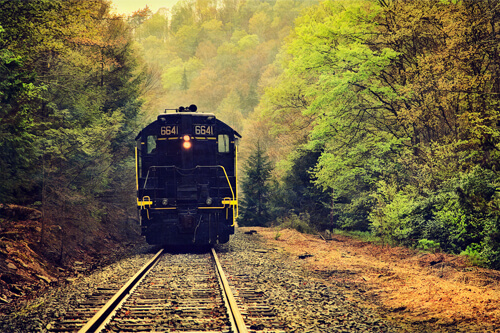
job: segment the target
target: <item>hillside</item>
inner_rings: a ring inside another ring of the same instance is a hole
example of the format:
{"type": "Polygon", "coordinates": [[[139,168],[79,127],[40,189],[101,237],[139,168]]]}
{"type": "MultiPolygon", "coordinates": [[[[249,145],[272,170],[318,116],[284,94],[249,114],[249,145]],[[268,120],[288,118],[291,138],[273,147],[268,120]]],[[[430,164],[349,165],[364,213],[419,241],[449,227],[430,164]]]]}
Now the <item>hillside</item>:
{"type": "Polygon", "coordinates": [[[42,224],[39,211],[21,206],[3,205],[0,209],[0,304],[11,304],[34,297],[47,289],[70,282],[79,276],[91,273],[94,269],[113,262],[118,258],[133,250],[136,245],[141,244],[137,223],[133,222],[118,226],[108,225],[108,229],[102,229],[92,234],[84,233],[76,227],[66,226],[65,231],[58,225],[49,221],[46,224],[42,243],[42,224]]]}

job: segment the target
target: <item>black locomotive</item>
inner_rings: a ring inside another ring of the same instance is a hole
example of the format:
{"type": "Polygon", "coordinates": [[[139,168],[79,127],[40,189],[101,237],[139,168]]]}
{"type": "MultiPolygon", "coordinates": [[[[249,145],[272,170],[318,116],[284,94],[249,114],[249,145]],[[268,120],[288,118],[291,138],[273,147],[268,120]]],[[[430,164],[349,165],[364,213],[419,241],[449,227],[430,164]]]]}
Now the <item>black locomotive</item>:
{"type": "Polygon", "coordinates": [[[236,131],[210,113],[198,113],[195,104],[187,108],[181,107],[170,113],[159,114],[157,120],[145,127],[137,136],[136,160],[137,202],[141,223],[142,233],[149,244],[176,245],[209,245],[228,242],[230,235],[234,233],[235,220],[238,213],[237,190],[237,139],[241,137],[236,131]]]}

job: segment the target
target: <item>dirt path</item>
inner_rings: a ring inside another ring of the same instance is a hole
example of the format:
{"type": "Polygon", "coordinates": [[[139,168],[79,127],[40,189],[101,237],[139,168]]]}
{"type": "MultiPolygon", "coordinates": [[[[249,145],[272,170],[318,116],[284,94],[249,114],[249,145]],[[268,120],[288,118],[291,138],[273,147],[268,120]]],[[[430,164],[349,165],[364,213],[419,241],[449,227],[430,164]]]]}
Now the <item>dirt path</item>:
{"type": "Polygon", "coordinates": [[[424,253],[400,247],[384,247],[338,235],[333,235],[331,240],[324,240],[316,236],[301,234],[294,230],[281,230],[253,227],[240,229],[244,231],[255,230],[260,237],[264,238],[268,245],[289,253],[302,262],[303,266],[335,283],[344,284],[353,298],[364,300],[368,305],[386,312],[388,319],[403,323],[407,330],[413,332],[500,332],[500,272],[471,266],[464,257],[437,253],[424,253]]]}

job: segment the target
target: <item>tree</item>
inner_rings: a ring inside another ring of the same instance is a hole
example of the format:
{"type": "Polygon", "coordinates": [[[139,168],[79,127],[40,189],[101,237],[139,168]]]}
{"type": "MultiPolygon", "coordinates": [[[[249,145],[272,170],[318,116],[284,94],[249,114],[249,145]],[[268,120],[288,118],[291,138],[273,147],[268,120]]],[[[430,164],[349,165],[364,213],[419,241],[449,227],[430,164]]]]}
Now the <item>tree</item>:
{"type": "MultiPolygon", "coordinates": [[[[500,265],[498,227],[500,219],[497,191],[500,150],[500,121],[499,101],[500,73],[498,44],[500,1],[445,1],[427,0],[395,1],[338,0],[323,2],[304,13],[280,56],[281,61],[273,65],[279,75],[277,81],[266,78],[265,93],[257,109],[268,119],[275,139],[268,151],[281,149],[276,171],[284,185],[293,184],[290,171],[294,166],[294,154],[302,148],[319,155],[310,175],[316,186],[331,194],[331,215],[334,226],[349,229],[371,230],[391,242],[408,245],[433,244],[451,252],[472,254],[494,267],[500,265]],[[292,140],[284,140],[292,133],[292,140]]],[[[294,196],[280,194],[283,198],[293,200],[294,196]]]]}
{"type": "Polygon", "coordinates": [[[239,219],[241,225],[251,225],[262,226],[269,222],[270,214],[268,204],[269,200],[270,188],[269,180],[271,176],[272,167],[270,162],[259,142],[258,142],[253,153],[249,157],[244,168],[245,176],[241,186],[244,196],[241,205],[241,213],[239,219]]]}
{"type": "Polygon", "coordinates": [[[243,117],[240,110],[241,106],[241,101],[238,95],[235,91],[231,91],[228,95],[221,103],[218,108],[216,113],[218,118],[223,121],[237,131],[241,131],[242,125],[243,117]]]}
{"type": "Polygon", "coordinates": [[[273,193],[270,203],[270,208],[272,212],[273,218],[279,219],[285,217],[290,218],[291,214],[302,215],[308,217],[306,223],[319,229],[338,227],[329,219],[325,218],[331,212],[331,198],[330,193],[324,191],[315,185],[311,173],[315,167],[321,154],[321,151],[309,151],[299,146],[296,150],[289,155],[286,161],[280,161],[280,176],[279,180],[274,182],[273,193]]]}
{"type": "MultiPolygon", "coordinates": [[[[166,41],[168,36],[168,17],[159,12],[153,15],[149,12],[144,14],[143,18],[144,22],[139,21],[136,23],[138,26],[135,33],[135,38],[138,40],[142,40],[150,36],[154,36],[161,41],[166,41]]],[[[133,16],[129,18],[129,23],[134,17],[140,15],[137,11],[133,16]]]]}
{"type": "Polygon", "coordinates": [[[41,102],[45,85],[35,82],[35,73],[26,69],[22,58],[3,46],[5,33],[4,29],[0,25],[0,159],[0,169],[4,171],[0,175],[0,202],[13,202],[17,199],[21,202],[25,200],[25,191],[30,192],[35,184],[30,176],[31,172],[37,165],[36,161],[37,151],[37,141],[33,133],[33,118],[35,111],[30,107],[30,103],[41,102]]]}
{"type": "Polygon", "coordinates": [[[289,165],[281,175],[281,180],[292,179],[292,157],[298,149],[316,154],[315,166],[309,171],[309,179],[332,197],[326,203],[332,206],[331,213],[335,227],[368,230],[367,215],[373,202],[369,196],[377,179],[385,175],[386,161],[391,161],[391,144],[387,144],[400,136],[404,137],[399,124],[393,122],[394,117],[377,95],[389,99],[396,97],[377,77],[397,54],[388,49],[372,50],[370,43],[376,31],[376,25],[373,21],[381,9],[369,1],[354,1],[326,1],[308,10],[305,15],[298,19],[296,28],[280,57],[282,70],[276,83],[267,88],[260,105],[263,113],[271,120],[277,148],[281,151],[281,158],[289,165]]]}
{"type": "Polygon", "coordinates": [[[109,2],[102,0],[76,1],[44,0],[22,1],[1,1],[0,22],[2,29],[0,36],[0,166],[4,172],[0,181],[0,199],[26,205],[41,204],[45,219],[58,224],[65,230],[88,230],[88,237],[79,237],[85,242],[92,242],[94,233],[105,223],[123,223],[128,207],[133,207],[133,191],[123,192],[123,179],[130,179],[134,165],[128,163],[132,155],[137,117],[141,103],[139,99],[142,73],[137,69],[136,55],[131,42],[131,30],[122,19],[109,13],[109,2]]]}
{"type": "Polygon", "coordinates": [[[378,19],[381,29],[380,38],[377,42],[377,48],[390,48],[400,54],[382,74],[382,78],[390,88],[400,96],[398,100],[386,101],[398,116],[398,121],[407,131],[414,152],[415,184],[419,183],[418,169],[432,169],[433,179],[419,186],[431,186],[436,190],[444,180],[455,176],[457,172],[473,169],[477,163],[487,168],[498,169],[498,146],[500,142],[498,101],[500,89],[499,50],[498,46],[500,1],[446,1],[416,0],[408,2],[386,2],[382,14],[378,19]]]}

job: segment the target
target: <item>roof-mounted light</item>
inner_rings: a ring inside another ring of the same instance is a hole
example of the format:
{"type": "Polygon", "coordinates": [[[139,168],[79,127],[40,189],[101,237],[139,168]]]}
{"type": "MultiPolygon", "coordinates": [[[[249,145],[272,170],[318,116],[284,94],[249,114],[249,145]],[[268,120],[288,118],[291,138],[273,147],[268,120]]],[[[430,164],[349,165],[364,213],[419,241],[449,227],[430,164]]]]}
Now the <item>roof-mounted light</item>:
{"type": "Polygon", "coordinates": [[[180,112],[196,112],[197,110],[197,106],[193,104],[191,105],[190,106],[186,108],[186,107],[181,106],[175,111],[180,112]]]}

